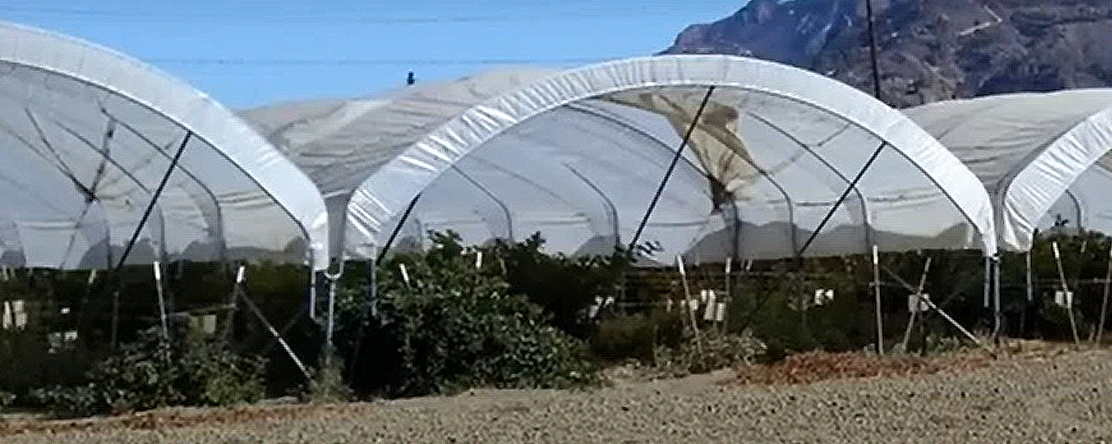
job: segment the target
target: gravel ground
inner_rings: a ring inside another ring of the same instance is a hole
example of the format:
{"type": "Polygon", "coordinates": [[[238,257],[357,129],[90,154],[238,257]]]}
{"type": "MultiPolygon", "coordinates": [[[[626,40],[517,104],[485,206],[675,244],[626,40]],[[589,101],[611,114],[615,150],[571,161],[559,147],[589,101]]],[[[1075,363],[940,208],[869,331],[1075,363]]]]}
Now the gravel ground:
{"type": "Polygon", "coordinates": [[[1088,351],[1056,355],[1050,354],[1002,359],[983,369],[930,375],[825,381],[806,385],[742,386],[721,383],[732,375],[721,374],[647,383],[632,383],[584,393],[537,391],[473,391],[458,396],[319,407],[272,407],[244,409],[198,425],[172,426],[173,418],[85,431],[27,433],[0,437],[6,443],[80,442],[85,443],[449,443],[767,443],[771,442],[798,443],[1033,443],[1046,442],[1093,443],[1112,442],[1112,351],[1088,351]]]}

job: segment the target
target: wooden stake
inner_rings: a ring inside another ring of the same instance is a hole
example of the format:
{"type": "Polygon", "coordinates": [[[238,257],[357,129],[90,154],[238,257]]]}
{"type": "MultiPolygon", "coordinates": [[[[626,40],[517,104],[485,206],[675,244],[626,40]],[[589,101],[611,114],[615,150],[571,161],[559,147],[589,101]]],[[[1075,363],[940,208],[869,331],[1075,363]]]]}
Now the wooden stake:
{"type": "Polygon", "coordinates": [[[876,348],[877,354],[884,354],[883,337],[883,321],[881,301],[881,295],[878,246],[874,244],[872,247],[872,260],[874,280],[874,294],[875,316],[875,322],[877,338],[876,348]]]}
{"type": "Polygon", "coordinates": [[[153,261],[153,267],[158,300],[159,314],[161,325],[161,333],[164,339],[169,339],[169,334],[167,314],[162,277],[161,266],[160,261],[153,261]]]}
{"type": "Polygon", "coordinates": [[[1073,311],[1073,299],[1070,295],[1068,285],[1065,276],[1060,254],[1058,243],[1055,240],[1052,244],[1053,251],[1060,279],[1060,284],[1066,300],[1067,310],[1075,345],[1080,345],[1080,341],[1073,311]]]}
{"type": "Polygon", "coordinates": [[[1103,296],[1096,337],[1094,342],[1099,345],[1102,341],[1102,336],[1105,323],[1109,300],[1110,292],[1110,286],[1112,286],[1112,242],[1110,242],[1109,249],[1109,254],[1108,265],[1104,285],[1103,296]]]}
{"type": "MultiPolygon", "coordinates": [[[[917,300],[915,305],[915,309],[910,313],[910,318],[906,328],[901,347],[902,351],[905,353],[907,352],[911,333],[917,317],[919,305],[921,302],[917,300]]],[[[928,256],[925,262],[919,285],[915,294],[916,294],[917,298],[921,298],[925,287],[925,282],[932,262],[932,258],[928,256]]]]}
{"type": "Polygon", "coordinates": [[[692,300],[690,289],[684,264],[681,256],[677,255],[676,260],[680,273],[685,295],[684,308],[687,312],[690,320],[693,333],[695,336],[697,351],[702,354],[701,336],[695,315],[690,305],[692,300]]]}

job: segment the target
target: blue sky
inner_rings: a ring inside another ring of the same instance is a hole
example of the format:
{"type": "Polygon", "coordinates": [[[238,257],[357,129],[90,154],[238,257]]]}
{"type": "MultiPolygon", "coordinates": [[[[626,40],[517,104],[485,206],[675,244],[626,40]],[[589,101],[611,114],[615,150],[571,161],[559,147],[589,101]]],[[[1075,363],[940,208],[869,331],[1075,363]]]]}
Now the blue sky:
{"type": "Polygon", "coordinates": [[[1,18],[83,38],[145,60],[205,91],[231,107],[240,108],[283,100],[325,96],[349,96],[374,92],[400,84],[409,70],[415,71],[419,81],[452,78],[497,67],[501,61],[543,61],[543,66],[566,67],[587,63],[578,61],[650,54],[669,46],[677,33],[689,24],[713,21],[737,11],[747,0],[472,0],[410,1],[390,0],[242,1],[70,0],[61,3],[38,0],[5,0],[0,6],[1,18]]]}

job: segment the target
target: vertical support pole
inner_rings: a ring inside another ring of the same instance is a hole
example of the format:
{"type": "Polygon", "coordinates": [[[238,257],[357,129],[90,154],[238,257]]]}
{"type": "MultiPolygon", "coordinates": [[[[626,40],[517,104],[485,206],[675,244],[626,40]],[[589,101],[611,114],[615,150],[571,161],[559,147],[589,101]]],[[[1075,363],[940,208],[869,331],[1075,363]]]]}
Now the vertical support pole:
{"type": "Polygon", "coordinates": [[[874,91],[874,96],[881,101],[881,90],[879,68],[877,49],[874,12],[872,2],[872,0],[866,0],[867,28],[869,43],[871,60],[874,91]]]}
{"type": "MultiPolygon", "coordinates": [[[[724,295],[727,309],[733,303],[732,282],[732,257],[727,257],[725,265],[725,293],[724,295]]],[[[724,314],[722,316],[723,321],[721,327],[722,331],[724,332],[728,331],[728,325],[729,317],[724,314]]]]}
{"type": "Polygon", "coordinates": [[[677,254],[676,260],[684,290],[684,303],[682,307],[688,314],[690,319],[692,330],[695,336],[696,342],[696,346],[700,354],[702,354],[702,345],[700,332],[694,312],[691,306],[693,300],[691,296],[690,288],[684,263],[681,256],[677,254]]]}
{"type": "Polygon", "coordinates": [[[335,296],[338,276],[335,278],[329,277],[329,290],[327,302],[326,338],[325,363],[331,364],[333,349],[334,324],[335,308],[335,296]]]}
{"type": "Polygon", "coordinates": [[[1025,281],[1026,301],[1020,314],[1019,333],[1021,336],[1026,334],[1026,325],[1027,313],[1031,308],[1033,300],[1033,294],[1034,290],[1032,273],[1033,274],[1031,254],[1030,248],[1025,253],[1025,281]]]}
{"type": "Polygon", "coordinates": [[[118,344],[119,318],[119,290],[113,290],[112,310],[111,327],[111,343],[113,350],[118,344]]]}
{"type": "Polygon", "coordinates": [[[1077,329],[1073,308],[1073,298],[1069,296],[1069,291],[1068,284],[1066,280],[1060,254],[1058,243],[1056,241],[1052,243],[1053,251],[1057,267],[1059,273],[1060,283],[1062,290],[1065,294],[1065,298],[1067,307],[1068,318],[1070,322],[1075,345],[1079,345],[1080,341],[1077,329]]]}
{"type": "Polygon", "coordinates": [[[917,318],[919,310],[919,306],[923,304],[918,299],[922,299],[926,281],[932,261],[932,257],[928,256],[925,262],[923,272],[915,294],[916,296],[916,300],[915,309],[911,310],[909,321],[905,331],[901,347],[901,351],[906,353],[908,349],[911,333],[917,318]]]}
{"type": "Polygon", "coordinates": [[[399,263],[399,269],[402,275],[403,281],[408,291],[412,291],[411,280],[406,267],[404,263],[399,263]]]}
{"type": "Polygon", "coordinates": [[[368,261],[366,270],[368,284],[366,306],[366,310],[370,319],[377,318],[377,264],[373,261],[368,261]]]}
{"type": "Polygon", "coordinates": [[[877,336],[876,350],[878,354],[884,354],[883,335],[883,324],[882,305],[879,264],[879,254],[878,247],[875,243],[872,248],[873,283],[874,291],[875,319],[876,332],[877,336]]]}
{"type": "Polygon", "coordinates": [[[1002,331],[1001,291],[1000,286],[1000,267],[1001,257],[998,252],[993,258],[992,262],[993,266],[993,313],[994,319],[993,326],[993,335],[994,345],[999,345],[999,337],[1002,331]]]}
{"type": "Polygon", "coordinates": [[[161,327],[161,333],[164,339],[169,339],[169,335],[166,303],[164,293],[164,286],[162,276],[161,262],[155,260],[152,265],[153,267],[156,288],[159,311],[159,315],[161,327]]]}
{"type": "Polygon", "coordinates": [[[730,259],[739,260],[739,252],[740,248],[742,223],[740,219],[740,212],[735,198],[731,198],[731,204],[733,223],[733,235],[730,259]]]}
{"type": "Polygon", "coordinates": [[[1103,295],[1100,314],[1099,316],[1098,327],[1095,339],[1095,343],[1099,345],[1102,341],[1103,330],[1105,324],[1110,294],[1110,290],[1112,286],[1112,242],[1110,242],[1109,249],[1108,264],[1103,287],[1103,295]]]}
{"type": "Polygon", "coordinates": [[[234,317],[237,310],[236,305],[237,298],[241,290],[245,277],[246,266],[241,264],[237,269],[233,284],[233,292],[229,295],[228,306],[228,314],[225,320],[224,330],[223,334],[226,341],[230,341],[232,338],[234,317]]]}
{"type": "Polygon", "coordinates": [[[309,300],[308,304],[309,318],[315,322],[317,318],[316,316],[318,281],[318,273],[314,268],[312,264],[310,264],[309,300]]]}
{"type": "Polygon", "coordinates": [[[989,256],[985,256],[983,265],[984,269],[983,296],[983,307],[987,309],[990,308],[991,290],[991,259],[989,256]]]}
{"type": "Polygon", "coordinates": [[[1032,267],[1032,262],[1031,253],[1029,249],[1025,254],[1026,276],[1026,296],[1028,303],[1033,302],[1033,290],[1032,267]]]}

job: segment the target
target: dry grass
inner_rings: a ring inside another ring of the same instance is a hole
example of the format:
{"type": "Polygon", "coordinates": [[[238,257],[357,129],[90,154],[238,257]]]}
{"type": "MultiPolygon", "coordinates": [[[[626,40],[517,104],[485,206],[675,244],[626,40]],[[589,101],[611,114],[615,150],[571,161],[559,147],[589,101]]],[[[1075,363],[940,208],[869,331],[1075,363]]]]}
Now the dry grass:
{"type": "Polygon", "coordinates": [[[856,378],[905,376],[938,373],[946,371],[960,371],[987,367],[992,360],[980,354],[967,354],[947,357],[929,358],[910,356],[882,356],[850,353],[809,352],[790,356],[779,362],[771,364],[750,365],[739,368],[736,380],[728,381],[733,383],[770,385],[781,384],[808,384],[826,380],[856,378]]]}
{"type": "Polygon", "coordinates": [[[340,412],[348,408],[343,404],[327,405],[246,406],[233,408],[170,408],[119,416],[86,418],[69,420],[46,420],[33,418],[0,420],[0,438],[16,434],[37,433],[92,432],[121,429],[130,430],[156,430],[204,425],[239,424],[253,422],[275,420],[290,420],[312,414],[323,414],[340,412]]]}

